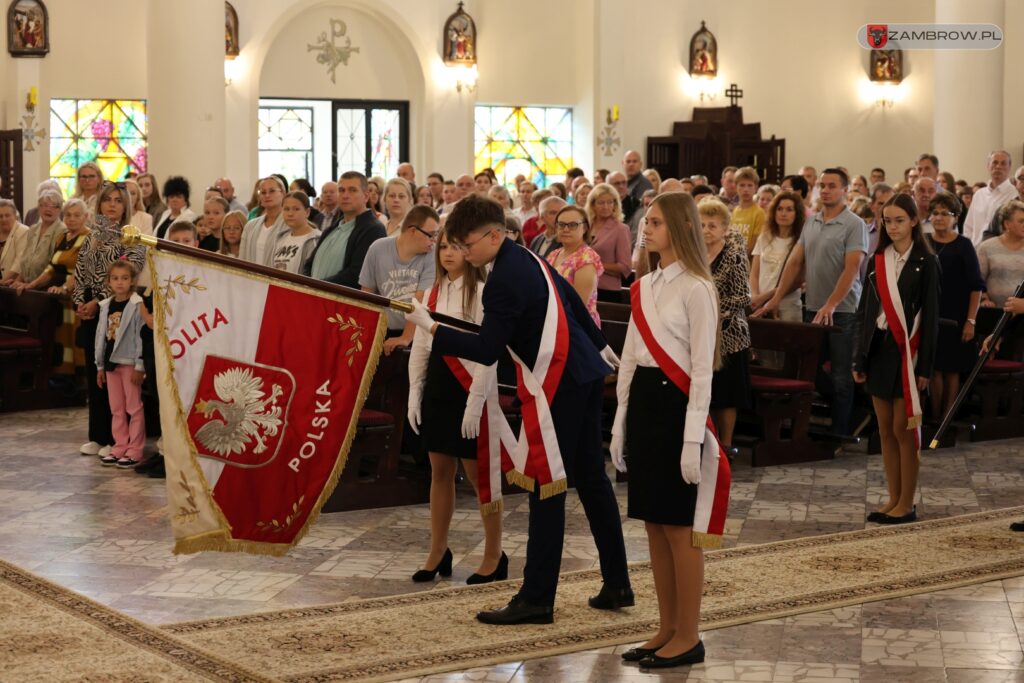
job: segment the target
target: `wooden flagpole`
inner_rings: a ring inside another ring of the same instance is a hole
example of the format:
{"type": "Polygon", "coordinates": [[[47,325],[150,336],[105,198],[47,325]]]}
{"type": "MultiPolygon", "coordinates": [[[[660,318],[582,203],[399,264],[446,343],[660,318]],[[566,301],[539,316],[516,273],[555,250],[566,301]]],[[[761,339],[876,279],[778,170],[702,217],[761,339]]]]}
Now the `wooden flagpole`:
{"type": "MultiPolygon", "coordinates": [[[[260,264],[250,262],[222,254],[188,246],[142,233],[136,226],[126,225],[122,230],[122,243],[127,246],[142,246],[187,256],[237,270],[258,274],[267,278],[285,281],[312,289],[342,296],[382,308],[388,308],[405,313],[411,312],[414,308],[410,303],[396,300],[338,284],[284,271],[260,264]]],[[[479,332],[480,326],[471,322],[442,314],[432,312],[431,317],[439,323],[470,332],[479,332]]]]}

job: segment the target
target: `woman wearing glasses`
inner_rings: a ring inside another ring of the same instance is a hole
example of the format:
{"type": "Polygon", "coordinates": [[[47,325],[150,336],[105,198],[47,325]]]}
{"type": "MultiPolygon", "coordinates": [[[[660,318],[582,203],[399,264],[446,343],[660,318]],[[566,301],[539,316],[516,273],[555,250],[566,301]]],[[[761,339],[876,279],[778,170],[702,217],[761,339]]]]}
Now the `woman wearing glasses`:
{"type": "Polygon", "coordinates": [[[591,231],[588,219],[583,209],[575,206],[564,206],[556,216],[556,236],[562,246],[549,254],[547,260],[573,287],[580,296],[596,326],[600,328],[600,318],[596,308],[598,279],[605,271],[600,255],[589,245],[591,231]]]}
{"type": "Polygon", "coordinates": [[[981,275],[978,258],[972,243],[957,232],[958,218],[962,210],[960,201],[951,192],[938,192],[928,204],[934,233],[927,236],[940,264],[939,318],[957,321],[956,327],[943,325],[939,329],[930,394],[931,398],[932,420],[937,424],[951,407],[960,388],[960,375],[971,370],[977,358],[977,340],[975,336],[975,321],[985,283],[981,275]]]}
{"type": "Polygon", "coordinates": [[[91,216],[97,212],[97,197],[104,180],[100,167],[94,162],[89,161],[82,164],[77,171],[75,191],[72,197],[82,199],[85,203],[91,216]]]}
{"type": "Polygon", "coordinates": [[[244,226],[239,252],[241,259],[270,266],[277,240],[289,231],[283,220],[283,205],[285,194],[285,184],[275,176],[269,176],[259,181],[258,192],[260,214],[244,226]]]}

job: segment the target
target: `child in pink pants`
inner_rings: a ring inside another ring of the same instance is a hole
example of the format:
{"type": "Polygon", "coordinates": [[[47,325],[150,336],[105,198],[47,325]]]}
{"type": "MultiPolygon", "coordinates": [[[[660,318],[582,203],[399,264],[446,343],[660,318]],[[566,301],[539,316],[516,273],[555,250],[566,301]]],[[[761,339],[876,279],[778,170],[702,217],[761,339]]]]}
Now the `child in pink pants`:
{"type": "Polygon", "coordinates": [[[95,342],[97,365],[97,382],[101,387],[107,385],[112,418],[112,431],[115,442],[110,455],[101,459],[103,465],[128,469],[141,461],[145,438],[145,422],[141,397],[141,386],[145,375],[142,354],[141,327],[144,323],[152,327],[152,317],[146,309],[141,297],[134,292],[137,276],[134,266],[126,260],[118,260],[111,264],[106,278],[113,295],[99,303],[99,320],[95,342]]]}

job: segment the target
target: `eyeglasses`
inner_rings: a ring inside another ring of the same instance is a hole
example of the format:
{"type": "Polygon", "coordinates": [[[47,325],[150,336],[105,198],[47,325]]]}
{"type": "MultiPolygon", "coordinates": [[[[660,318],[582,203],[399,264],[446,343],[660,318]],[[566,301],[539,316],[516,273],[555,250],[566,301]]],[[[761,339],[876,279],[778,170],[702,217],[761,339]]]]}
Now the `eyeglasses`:
{"type": "Polygon", "coordinates": [[[579,221],[565,222],[559,221],[555,224],[559,230],[566,231],[571,231],[581,227],[588,225],[584,222],[579,221]]]}
{"type": "Polygon", "coordinates": [[[514,236],[519,235],[521,231],[517,229],[512,229],[510,228],[505,230],[506,234],[510,236],[514,236]]]}
{"type": "Polygon", "coordinates": [[[471,242],[457,243],[452,243],[456,248],[465,253],[469,252],[471,248],[494,232],[495,228],[492,228],[475,240],[471,242]]]}
{"type": "Polygon", "coordinates": [[[259,195],[264,196],[281,192],[280,188],[273,188],[269,190],[260,190],[258,193],[259,195]]]}
{"type": "Polygon", "coordinates": [[[948,211],[936,210],[931,213],[932,218],[939,218],[943,217],[952,218],[956,218],[958,214],[948,211]]]}
{"type": "Polygon", "coordinates": [[[419,232],[425,236],[432,241],[436,240],[440,230],[436,230],[432,232],[428,232],[424,230],[418,226],[413,226],[415,230],[419,232]]]}

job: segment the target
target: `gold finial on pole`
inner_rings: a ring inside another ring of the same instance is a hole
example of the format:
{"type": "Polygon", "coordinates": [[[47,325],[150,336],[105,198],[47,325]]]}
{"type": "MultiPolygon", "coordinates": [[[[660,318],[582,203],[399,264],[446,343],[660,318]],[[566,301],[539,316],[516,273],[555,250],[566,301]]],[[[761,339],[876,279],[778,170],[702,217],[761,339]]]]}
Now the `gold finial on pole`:
{"type": "Polygon", "coordinates": [[[414,305],[408,302],[394,300],[390,300],[389,307],[394,310],[404,313],[411,313],[414,309],[414,305]]]}
{"type": "Polygon", "coordinates": [[[158,241],[156,237],[149,235],[143,234],[140,229],[132,225],[127,225],[122,228],[122,234],[121,241],[124,246],[136,246],[141,245],[151,247],[157,246],[158,241]]]}

